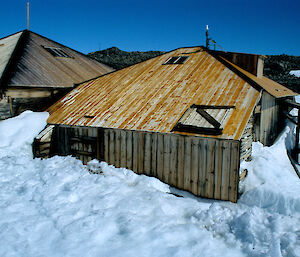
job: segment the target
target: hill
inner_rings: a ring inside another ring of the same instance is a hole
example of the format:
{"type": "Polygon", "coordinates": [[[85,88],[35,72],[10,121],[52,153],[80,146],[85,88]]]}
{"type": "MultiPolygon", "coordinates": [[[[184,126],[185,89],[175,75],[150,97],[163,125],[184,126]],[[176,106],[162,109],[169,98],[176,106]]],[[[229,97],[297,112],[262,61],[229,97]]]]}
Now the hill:
{"type": "Polygon", "coordinates": [[[300,79],[293,75],[288,74],[292,70],[300,70],[300,56],[291,56],[283,54],[281,55],[268,55],[265,61],[264,71],[264,75],[277,82],[281,84],[286,86],[296,92],[300,93],[300,79]]]}
{"type": "Polygon", "coordinates": [[[144,61],[162,54],[165,52],[159,51],[153,51],[141,52],[137,51],[129,52],[123,51],[121,50],[116,47],[112,47],[107,49],[90,53],[87,55],[103,63],[108,65],[116,70],[121,69],[134,64],[144,61]]]}
{"type": "MultiPolygon", "coordinates": [[[[277,82],[299,93],[300,93],[300,79],[288,73],[292,70],[300,70],[300,56],[291,56],[283,54],[281,55],[268,55],[265,61],[264,75],[277,82]]],[[[107,49],[90,53],[88,55],[93,58],[118,70],[126,67],[149,59],[165,53],[166,52],[160,51],[152,51],[142,52],[136,51],[130,52],[122,51],[116,47],[112,47],[107,49]]]]}

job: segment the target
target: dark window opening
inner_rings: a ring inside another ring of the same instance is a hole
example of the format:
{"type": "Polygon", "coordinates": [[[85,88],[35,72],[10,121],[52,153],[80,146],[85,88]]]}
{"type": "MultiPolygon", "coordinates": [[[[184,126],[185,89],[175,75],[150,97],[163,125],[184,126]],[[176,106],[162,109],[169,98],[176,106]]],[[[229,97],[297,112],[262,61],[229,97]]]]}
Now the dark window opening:
{"type": "Polygon", "coordinates": [[[84,119],[85,118],[91,119],[95,117],[96,116],[90,115],[84,115],[84,119]]]}
{"type": "Polygon", "coordinates": [[[55,57],[59,57],[72,58],[72,57],[65,52],[65,51],[60,48],[50,47],[43,46],[45,50],[46,50],[55,57]]]}
{"type": "Polygon", "coordinates": [[[188,56],[182,56],[174,63],[178,64],[182,64],[190,57],[188,56]]]}
{"type": "Polygon", "coordinates": [[[170,57],[164,64],[184,64],[185,62],[189,57],[190,56],[172,56],[174,57],[170,57]]]}

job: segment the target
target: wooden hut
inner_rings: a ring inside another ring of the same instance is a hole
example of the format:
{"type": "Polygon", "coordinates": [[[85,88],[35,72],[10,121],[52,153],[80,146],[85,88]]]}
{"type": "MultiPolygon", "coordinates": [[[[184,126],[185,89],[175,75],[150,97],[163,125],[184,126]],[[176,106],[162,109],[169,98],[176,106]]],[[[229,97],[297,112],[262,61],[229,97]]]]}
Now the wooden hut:
{"type": "Polygon", "coordinates": [[[26,109],[39,110],[43,110],[72,89],[76,83],[102,75],[112,71],[113,69],[92,59],[85,55],[60,44],[40,35],[28,30],[25,30],[0,39],[0,119],[8,118],[26,109]]]}
{"type": "Polygon", "coordinates": [[[291,98],[296,94],[283,86],[263,76],[263,56],[212,51],[202,47],[187,47],[177,49],[157,57],[83,83],[48,109],[50,116],[47,123],[55,125],[52,144],[52,153],[66,155],[71,154],[86,162],[94,158],[105,161],[118,167],[125,167],[138,173],[156,177],[164,182],[202,197],[226,200],[236,202],[238,197],[239,165],[241,160],[251,157],[251,144],[255,139],[269,145],[278,133],[280,101],[287,98],[291,98]]]}

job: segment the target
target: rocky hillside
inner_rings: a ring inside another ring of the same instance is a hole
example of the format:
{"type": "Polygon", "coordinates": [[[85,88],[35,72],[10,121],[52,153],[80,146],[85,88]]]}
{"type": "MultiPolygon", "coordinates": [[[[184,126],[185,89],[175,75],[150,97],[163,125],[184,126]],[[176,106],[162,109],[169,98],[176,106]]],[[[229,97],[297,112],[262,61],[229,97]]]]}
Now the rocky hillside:
{"type": "Polygon", "coordinates": [[[141,52],[137,51],[129,52],[123,51],[119,49],[116,47],[112,47],[101,51],[98,51],[87,54],[91,57],[101,62],[102,63],[106,64],[113,68],[118,70],[137,63],[144,61],[162,54],[165,52],[159,51],[153,51],[141,52]]]}
{"type": "Polygon", "coordinates": [[[289,72],[292,70],[300,70],[300,56],[278,55],[271,55],[267,57],[265,61],[264,74],[264,75],[277,82],[288,87],[289,88],[299,93],[300,93],[300,78],[295,77],[294,75],[290,75],[289,72]]]}
{"type": "MultiPolygon", "coordinates": [[[[265,64],[264,74],[271,79],[276,81],[299,93],[300,93],[300,79],[288,73],[292,70],[300,70],[300,56],[289,56],[284,54],[282,55],[271,55],[266,57],[265,64]]],[[[164,53],[163,51],[157,51],[137,52],[139,51],[130,52],[122,51],[116,47],[112,47],[105,50],[93,52],[88,54],[91,57],[116,69],[121,69],[126,67],[146,60],[155,57],[164,53]]]]}

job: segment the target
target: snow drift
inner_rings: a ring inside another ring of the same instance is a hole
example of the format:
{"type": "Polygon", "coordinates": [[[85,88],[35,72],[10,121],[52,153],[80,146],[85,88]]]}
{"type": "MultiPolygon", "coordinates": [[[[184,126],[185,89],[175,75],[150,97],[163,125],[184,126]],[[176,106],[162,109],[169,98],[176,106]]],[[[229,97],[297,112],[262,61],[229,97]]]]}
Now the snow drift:
{"type": "Polygon", "coordinates": [[[300,217],[295,190],[299,190],[299,180],[295,177],[290,164],[287,160],[283,138],[273,147],[263,147],[258,142],[254,144],[253,162],[242,164],[249,169],[249,175],[241,187],[242,196],[238,204],[201,199],[174,189],[154,178],[136,174],[129,170],[122,168],[118,169],[105,163],[94,160],[85,166],[78,160],[72,157],[53,157],[45,160],[34,159],[23,151],[30,153],[30,144],[37,133],[45,124],[47,113],[25,113],[18,117],[5,121],[4,126],[0,121],[0,127],[16,128],[9,134],[1,132],[1,142],[0,171],[0,210],[1,214],[0,225],[0,256],[157,256],[300,256],[300,217]],[[14,141],[18,136],[22,142],[22,151],[14,147],[14,141]],[[171,192],[184,195],[176,198],[171,192]],[[90,175],[89,170],[100,173],[90,175]],[[26,131],[23,138],[20,131],[26,131]],[[267,199],[266,194],[274,195],[267,199]],[[271,200],[276,197],[276,201],[271,200]]]}

